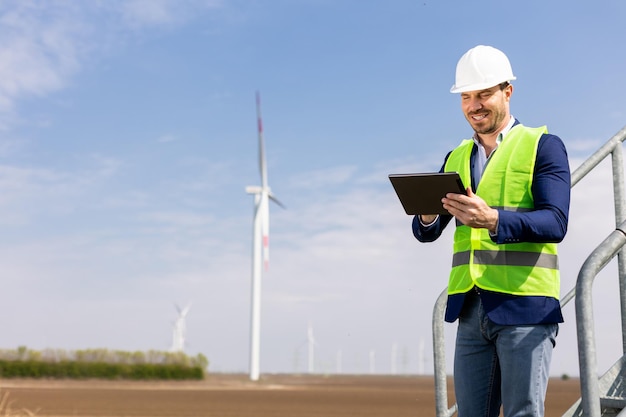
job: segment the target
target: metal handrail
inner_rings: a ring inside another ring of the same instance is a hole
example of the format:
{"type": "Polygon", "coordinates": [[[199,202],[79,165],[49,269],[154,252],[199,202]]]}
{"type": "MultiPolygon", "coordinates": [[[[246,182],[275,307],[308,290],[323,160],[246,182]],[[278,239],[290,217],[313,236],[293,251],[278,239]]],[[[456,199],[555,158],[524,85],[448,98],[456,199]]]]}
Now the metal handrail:
{"type": "MultiPolygon", "coordinates": [[[[583,408],[599,408],[599,398],[598,377],[593,375],[597,370],[595,359],[595,343],[593,337],[593,320],[591,308],[591,283],[596,274],[618,253],[619,266],[621,315],[622,319],[622,340],[623,350],[626,355],[626,250],[620,242],[626,223],[626,207],[622,143],[626,140],[626,125],[577,168],[571,175],[571,187],[575,185],[610,154],[612,158],[614,198],[616,229],[587,259],[579,274],[577,284],[560,300],[563,307],[575,297],[577,293],[584,292],[584,296],[576,299],[576,315],[581,387],[581,401],[583,408]]],[[[456,403],[452,407],[448,407],[447,380],[445,361],[444,317],[447,294],[445,287],[434,305],[432,325],[433,329],[433,347],[436,417],[450,417],[457,411],[456,403]]]]}
{"type": "Polygon", "coordinates": [[[600,396],[597,372],[597,361],[595,345],[595,335],[593,323],[592,292],[592,285],[596,276],[606,265],[626,245],[626,222],[624,222],[614,231],[595,249],[582,266],[576,285],[576,292],[577,296],[575,300],[580,375],[581,393],[581,403],[584,417],[601,417],[600,396]]]}

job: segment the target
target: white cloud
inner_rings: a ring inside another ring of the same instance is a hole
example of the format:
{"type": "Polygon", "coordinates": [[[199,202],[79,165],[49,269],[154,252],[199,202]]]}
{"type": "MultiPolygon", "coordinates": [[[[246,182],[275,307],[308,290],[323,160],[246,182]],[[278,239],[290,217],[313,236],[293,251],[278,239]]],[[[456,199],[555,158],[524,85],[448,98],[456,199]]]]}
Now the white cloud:
{"type": "Polygon", "coordinates": [[[357,166],[338,166],[340,167],[335,167],[308,172],[294,175],[289,180],[289,187],[306,190],[323,188],[329,186],[333,186],[345,184],[353,176],[357,169],[357,166]]]}
{"type": "Polygon", "coordinates": [[[158,224],[170,225],[174,227],[178,230],[180,228],[205,227],[213,223],[215,219],[213,215],[207,215],[181,211],[175,211],[173,212],[150,212],[142,214],[140,221],[158,224]]]}
{"type": "Polygon", "coordinates": [[[44,209],[49,212],[57,210],[65,211],[80,204],[80,196],[90,192],[92,188],[97,186],[116,174],[121,164],[119,160],[98,155],[93,155],[87,159],[87,167],[79,168],[75,171],[41,167],[24,167],[17,165],[0,165],[0,211],[5,217],[0,216],[0,223],[8,218],[14,221],[19,218],[25,221],[29,215],[41,214],[44,209]]]}
{"type": "Polygon", "coordinates": [[[63,88],[72,74],[79,70],[84,46],[84,34],[87,30],[76,7],[67,2],[11,2],[0,9],[0,36],[4,40],[0,49],[0,77],[3,81],[0,85],[0,112],[13,112],[17,100],[33,95],[40,96],[63,88]]]}
{"type": "Polygon", "coordinates": [[[119,9],[123,20],[130,26],[135,27],[140,26],[167,25],[179,23],[192,17],[200,9],[212,9],[220,7],[223,1],[219,0],[188,0],[184,1],[176,0],[127,0],[115,2],[115,7],[119,9]]]}
{"type": "Polygon", "coordinates": [[[6,129],[19,118],[15,111],[18,101],[34,96],[43,96],[60,90],[67,86],[86,63],[105,51],[114,50],[124,44],[130,36],[137,36],[140,30],[147,30],[174,24],[181,24],[205,11],[220,8],[220,0],[118,0],[87,2],[78,2],[58,0],[36,0],[25,2],[17,1],[3,2],[0,6],[0,36],[3,40],[0,51],[0,128],[6,129]]]}

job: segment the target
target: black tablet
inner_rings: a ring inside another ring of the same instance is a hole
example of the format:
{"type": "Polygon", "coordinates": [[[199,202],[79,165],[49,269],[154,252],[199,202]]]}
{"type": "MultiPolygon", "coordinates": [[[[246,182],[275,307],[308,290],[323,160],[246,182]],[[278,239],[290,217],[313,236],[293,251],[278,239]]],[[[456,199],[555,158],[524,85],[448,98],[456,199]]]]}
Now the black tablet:
{"type": "Polygon", "coordinates": [[[426,214],[449,214],[443,207],[441,200],[448,193],[455,193],[466,194],[466,190],[457,172],[446,172],[444,173],[423,173],[401,174],[390,174],[389,178],[402,205],[406,213],[410,215],[426,214]]]}

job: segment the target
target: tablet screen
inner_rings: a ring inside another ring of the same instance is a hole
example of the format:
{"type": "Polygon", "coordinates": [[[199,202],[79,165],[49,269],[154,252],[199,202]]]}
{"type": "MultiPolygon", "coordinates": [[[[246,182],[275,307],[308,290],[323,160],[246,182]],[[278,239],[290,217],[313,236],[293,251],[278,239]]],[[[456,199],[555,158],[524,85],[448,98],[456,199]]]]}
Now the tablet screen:
{"type": "Polygon", "coordinates": [[[458,173],[454,172],[448,172],[444,173],[423,173],[401,174],[392,174],[388,176],[406,213],[410,215],[425,214],[449,214],[443,207],[441,200],[448,193],[455,193],[466,194],[466,191],[458,173]]]}

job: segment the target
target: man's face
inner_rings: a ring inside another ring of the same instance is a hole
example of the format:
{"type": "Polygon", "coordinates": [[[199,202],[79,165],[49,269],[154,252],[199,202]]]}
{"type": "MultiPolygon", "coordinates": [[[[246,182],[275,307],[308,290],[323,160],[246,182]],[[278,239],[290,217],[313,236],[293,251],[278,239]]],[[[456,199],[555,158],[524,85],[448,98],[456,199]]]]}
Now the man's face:
{"type": "Polygon", "coordinates": [[[510,117],[509,108],[509,103],[513,88],[509,83],[503,90],[499,85],[486,89],[461,93],[461,102],[463,112],[467,120],[476,133],[485,135],[494,134],[500,131],[508,122],[510,117]]]}

